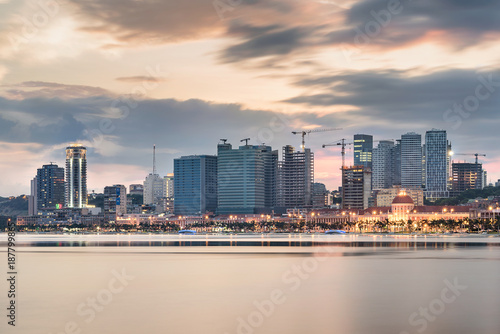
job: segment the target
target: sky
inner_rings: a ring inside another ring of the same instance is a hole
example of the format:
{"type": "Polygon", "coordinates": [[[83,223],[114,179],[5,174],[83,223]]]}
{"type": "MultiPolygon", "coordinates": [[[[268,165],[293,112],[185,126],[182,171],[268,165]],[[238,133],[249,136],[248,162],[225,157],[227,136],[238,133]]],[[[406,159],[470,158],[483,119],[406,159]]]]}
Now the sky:
{"type": "MultiPolygon", "coordinates": [[[[500,178],[500,160],[498,145],[500,94],[500,1],[486,0],[275,0],[0,0],[0,196],[27,194],[37,168],[50,162],[64,166],[65,147],[72,143],[83,143],[88,149],[88,189],[101,193],[105,185],[141,183],[152,168],[152,146],[156,145],[157,171],[162,175],[173,172],[173,159],[183,155],[216,153],[217,142],[223,137],[236,147],[242,138],[251,138],[250,144],[267,144],[278,150],[285,145],[300,146],[301,139],[290,131],[338,128],[342,130],[312,133],[306,137],[306,145],[315,152],[315,181],[324,183],[332,190],[339,186],[341,158],[339,147],[321,148],[344,137],[350,142],[355,133],[373,134],[375,140],[396,139],[408,132],[424,133],[434,128],[446,130],[454,152],[487,154],[481,159],[492,183],[500,178]]],[[[454,156],[455,161],[474,161],[474,156],[454,156]]],[[[346,158],[352,162],[352,149],[348,149],[346,158]]]]}

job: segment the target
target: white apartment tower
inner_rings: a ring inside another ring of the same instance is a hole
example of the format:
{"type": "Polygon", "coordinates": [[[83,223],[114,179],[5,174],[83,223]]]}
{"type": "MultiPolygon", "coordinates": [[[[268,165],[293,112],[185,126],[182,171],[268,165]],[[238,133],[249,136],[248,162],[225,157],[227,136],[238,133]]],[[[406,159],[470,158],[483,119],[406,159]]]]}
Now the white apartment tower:
{"type": "Polygon", "coordinates": [[[79,144],[73,144],[66,148],[66,158],[65,181],[65,197],[66,207],[71,208],[83,208],[87,206],[87,166],[86,153],[87,151],[85,147],[79,144]]]}

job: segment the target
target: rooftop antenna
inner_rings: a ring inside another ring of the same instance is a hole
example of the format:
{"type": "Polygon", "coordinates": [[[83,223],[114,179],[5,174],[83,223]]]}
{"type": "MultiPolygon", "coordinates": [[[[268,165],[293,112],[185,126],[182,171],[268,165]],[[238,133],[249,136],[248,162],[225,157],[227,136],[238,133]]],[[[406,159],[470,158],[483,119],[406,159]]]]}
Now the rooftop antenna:
{"type": "Polygon", "coordinates": [[[250,139],[251,138],[246,138],[239,141],[241,142],[245,141],[245,146],[248,146],[248,142],[250,139]]]}
{"type": "Polygon", "coordinates": [[[155,152],[155,145],[154,143],[153,150],[153,175],[156,174],[156,167],[155,152]]]}

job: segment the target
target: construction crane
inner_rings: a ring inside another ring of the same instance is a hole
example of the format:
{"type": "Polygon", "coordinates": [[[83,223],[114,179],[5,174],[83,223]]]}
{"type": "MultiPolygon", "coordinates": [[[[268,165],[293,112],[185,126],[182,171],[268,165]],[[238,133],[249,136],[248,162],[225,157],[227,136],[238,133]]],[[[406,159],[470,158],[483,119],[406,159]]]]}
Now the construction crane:
{"type": "MultiPolygon", "coordinates": [[[[342,169],[344,169],[345,165],[345,147],[348,145],[354,145],[354,143],[345,143],[346,139],[342,138],[344,139],[339,140],[336,142],[329,144],[325,144],[321,146],[324,148],[330,146],[342,146],[341,155],[342,153],[342,169]]],[[[375,140],[372,142],[391,141],[392,141],[392,139],[387,139],[383,140],[375,140]]]]}
{"type": "Polygon", "coordinates": [[[475,156],[475,164],[478,164],[478,158],[479,156],[486,157],[486,155],[485,154],[473,153],[456,153],[452,155],[460,155],[475,156]]]}
{"type": "Polygon", "coordinates": [[[337,146],[341,145],[342,147],[341,153],[342,155],[342,169],[344,169],[345,165],[345,149],[347,145],[353,145],[353,143],[345,143],[346,139],[343,138],[335,143],[329,144],[323,144],[322,147],[324,148],[330,146],[337,146]]]}
{"type": "Polygon", "coordinates": [[[245,146],[249,145],[248,144],[248,140],[249,142],[250,138],[246,138],[239,141],[241,142],[245,141],[245,146]]]}
{"type": "Polygon", "coordinates": [[[303,151],[305,148],[305,135],[308,134],[312,133],[321,132],[333,131],[342,130],[342,128],[330,128],[326,129],[318,129],[308,130],[292,131],[292,134],[297,135],[301,135],[302,137],[302,143],[301,147],[303,151]]]}
{"type": "MultiPolygon", "coordinates": [[[[346,139],[344,138],[336,142],[329,144],[323,144],[322,147],[324,148],[330,146],[342,146],[341,155],[342,153],[342,190],[341,194],[342,198],[342,209],[346,208],[345,207],[344,204],[344,200],[345,196],[343,183],[345,164],[345,149],[347,145],[354,145],[354,143],[346,143],[346,139]]],[[[387,139],[389,140],[376,140],[372,142],[388,141],[392,141],[392,139],[387,139]]]]}

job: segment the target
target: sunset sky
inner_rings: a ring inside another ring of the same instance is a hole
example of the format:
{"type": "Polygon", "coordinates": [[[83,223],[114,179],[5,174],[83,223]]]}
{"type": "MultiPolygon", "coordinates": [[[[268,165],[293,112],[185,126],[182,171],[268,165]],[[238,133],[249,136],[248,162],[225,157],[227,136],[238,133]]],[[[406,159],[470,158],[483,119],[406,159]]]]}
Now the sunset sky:
{"type": "MultiPolygon", "coordinates": [[[[500,1],[486,0],[345,0],[267,0],[57,0],[0,0],[0,196],[29,194],[29,182],[41,166],[52,161],[63,167],[65,146],[78,141],[88,147],[89,189],[101,192],[105,185],[141,183],[152,168],[152,146],[157,146],[157,168],[161,176],[173,172],[173,159],[182,155],[215,154],[219,138],[225,138],[236,147],[243,138],[251,137],[251,144],[265,143],[279,150],[286,144],[300,147],[300,137],[290,134],[294,129],[343,128],[339,131],[310,134],[305,143],[315,152],[316,166],[315,181],[325,183],[331,191],[339,186],[340,149],[336,147],[322,150],[321,145],[360,133],[373,134],[376,139],[398,139],[402,134],[412,131],[422,134],[433,128],[445,129],[456,153],[483,153],[488,156],[482,160],[492,182],[500,178],[499,132],[500,124],[500,42],[500,1]]],[[[461,156],[454,159],[472,161],[475,157],[461,156]]]]}

